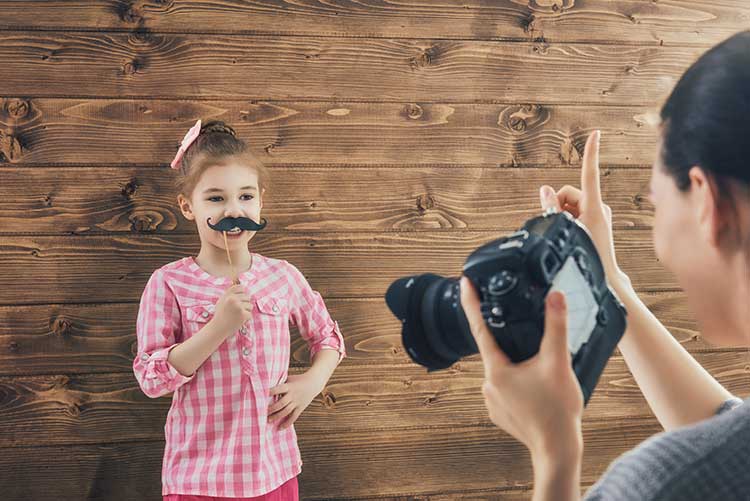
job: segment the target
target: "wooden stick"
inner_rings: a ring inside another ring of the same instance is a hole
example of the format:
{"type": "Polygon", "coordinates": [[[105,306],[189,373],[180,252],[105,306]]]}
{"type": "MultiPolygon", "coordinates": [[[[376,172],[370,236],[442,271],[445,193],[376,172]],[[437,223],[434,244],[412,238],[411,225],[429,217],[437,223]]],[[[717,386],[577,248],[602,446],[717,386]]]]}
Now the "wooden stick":
{"type": "Polygon", "coordinates": [[[231,256],[229,249],[226,231],[222,232],[224,238],[225,244],[225,248],[227,253],[228,259],[231,269],[231,280],[234,285],[238,285],[239,281],[232,261],[231,256]]]}

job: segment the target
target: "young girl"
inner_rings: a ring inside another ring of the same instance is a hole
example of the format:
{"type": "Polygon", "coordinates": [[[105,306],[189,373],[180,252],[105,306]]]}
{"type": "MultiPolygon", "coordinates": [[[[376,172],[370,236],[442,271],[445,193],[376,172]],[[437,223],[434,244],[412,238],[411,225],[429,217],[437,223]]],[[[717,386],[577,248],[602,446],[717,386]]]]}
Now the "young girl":
{"type": "Polygon", "coordinates": [[[179,171],[177,201],[184,216],[196,224],[201,243],[200,253],[166,264],[151,275],[141,298],[137,322],[138,351],[132,368],[144,393],[153,399],[173,391],[172,404],[166,419],[162,483],[163,500],[298,500],[297,478],[302,466],[293,423],[323,388],[345,353],[344,342],[337,323],[332,320],[319,293],[313,290],[295,265],[248,251],[248,243],[266,224],[259,222],[268,172],[230,128],[220,121],[201,125],[200,119],[185,137],[171,167],[179,171]],[[309,345],[312,365],[305,374],[288,376],[290,353],[289,322],[295,324],[309,345]],[[240,231],[227,231],[236,225],[240,231]]]}

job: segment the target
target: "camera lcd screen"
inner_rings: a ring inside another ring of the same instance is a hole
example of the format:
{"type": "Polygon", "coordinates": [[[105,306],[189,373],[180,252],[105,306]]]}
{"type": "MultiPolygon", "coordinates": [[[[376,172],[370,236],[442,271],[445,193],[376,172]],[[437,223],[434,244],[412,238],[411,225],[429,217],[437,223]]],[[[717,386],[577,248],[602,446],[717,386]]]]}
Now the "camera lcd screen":
{"type": "Polygon", "coordinates": [[[559,291],[565,294],[567,304],[568,316],[567,326],[568,330],[568,344],[571,355],[575,356],[582,345],[587,342],[596,325],[596,319],[598,311],[598,305],[587,281],[578,268],[575,260],[571,255],[554,278],[550,291],[559,291]]]}

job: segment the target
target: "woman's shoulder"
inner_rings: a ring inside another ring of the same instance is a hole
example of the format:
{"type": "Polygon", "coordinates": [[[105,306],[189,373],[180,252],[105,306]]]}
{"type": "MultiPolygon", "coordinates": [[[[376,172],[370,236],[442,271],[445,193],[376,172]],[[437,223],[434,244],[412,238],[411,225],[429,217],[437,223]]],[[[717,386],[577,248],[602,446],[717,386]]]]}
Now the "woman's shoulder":
{"type": "Polygon", "coordinates": [[[616,459],[599,480],[587,493],[585,500],[621,499],[626,500],[671,500],[750,499],[750,472],[746,469],[750,461],[750,401],[733,408],[727,404],[724,412],[697,424],[654,435],[635,448],[616,459]]]}

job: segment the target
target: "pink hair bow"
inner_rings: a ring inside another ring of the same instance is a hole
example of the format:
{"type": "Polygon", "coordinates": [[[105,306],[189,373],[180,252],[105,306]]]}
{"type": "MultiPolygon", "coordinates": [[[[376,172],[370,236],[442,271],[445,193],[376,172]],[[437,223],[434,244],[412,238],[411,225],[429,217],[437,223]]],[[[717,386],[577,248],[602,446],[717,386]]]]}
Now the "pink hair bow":
{"type": "Polygon", "coordinates": [[[193,143],[200,133],[201,127],[201,120],[199,119],[191,129],[186,133],[176,154],[170,165],[172,169],[179,169],[183,157],[185,153],[189,146],[193,143]]]}

